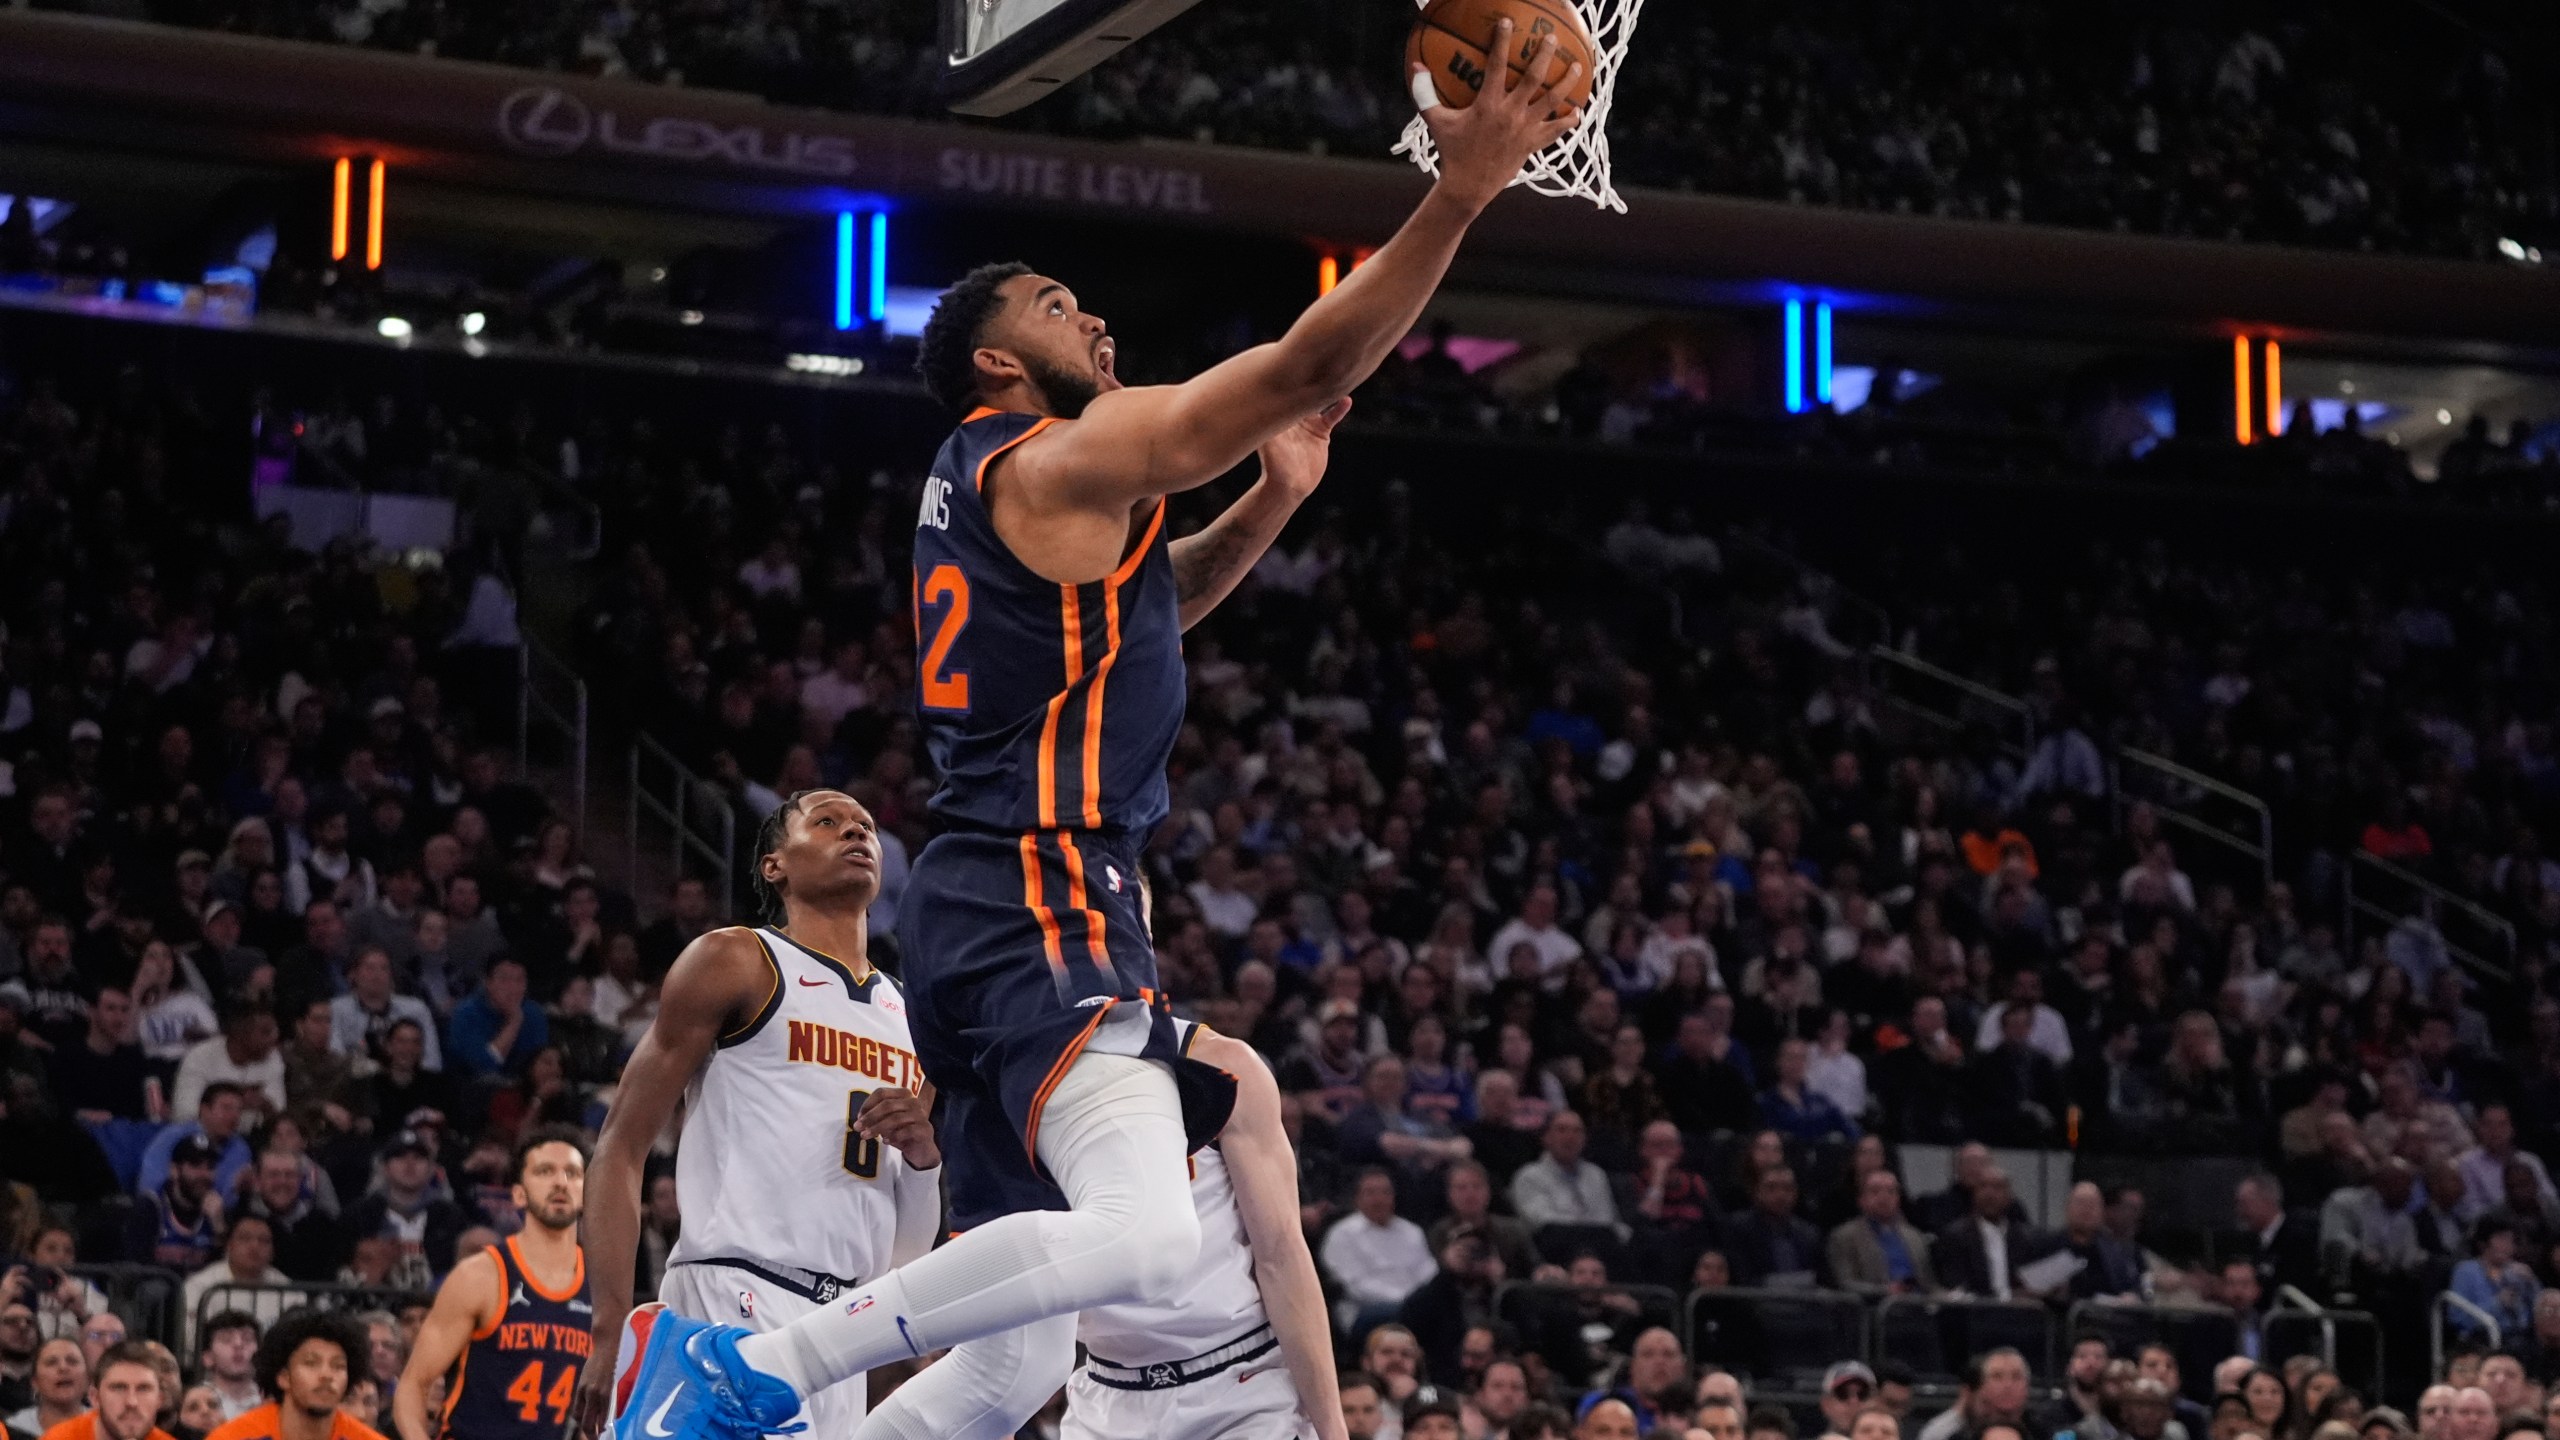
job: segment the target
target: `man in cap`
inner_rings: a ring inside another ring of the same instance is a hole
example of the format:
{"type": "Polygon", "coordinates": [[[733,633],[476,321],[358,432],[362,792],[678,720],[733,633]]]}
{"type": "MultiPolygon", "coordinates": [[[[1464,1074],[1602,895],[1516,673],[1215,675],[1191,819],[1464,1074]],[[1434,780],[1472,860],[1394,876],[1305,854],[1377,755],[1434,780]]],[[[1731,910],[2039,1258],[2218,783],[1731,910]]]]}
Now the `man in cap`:
{"type": "Polygon", "coordinates": [[[1818,1402],[1824,1419],[1826,1436],[1848,1437],[1854,1417],[1874,1399],[1877,1389],[1876,1376],[1871,1368],[1857,1360],[1844,1360],[1831,1365],[1824,1375],[1818,1402]]]}

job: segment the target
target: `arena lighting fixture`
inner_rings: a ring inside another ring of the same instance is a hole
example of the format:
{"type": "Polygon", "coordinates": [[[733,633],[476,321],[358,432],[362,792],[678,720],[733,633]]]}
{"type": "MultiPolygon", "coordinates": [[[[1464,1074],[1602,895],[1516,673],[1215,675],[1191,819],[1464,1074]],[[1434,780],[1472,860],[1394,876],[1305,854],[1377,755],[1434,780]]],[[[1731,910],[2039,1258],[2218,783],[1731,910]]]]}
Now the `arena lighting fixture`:
{"type": "Polygon", "coordinates": [[[384,338],[399,341],[405,341],[413,336],[414,328],[409,320],[397,316],[385,316],[378,321],[376,328],[378,334],[384,338]]]}
{"type": "Polygon", "coordinates": [[[706,319],[703,311],[688,308],[680,311],[677,318],[680,325],[689,327],[702,325],[706,319]]]}
{"type": "Polygon", "coordinates": [[[833,279],[833,324],[838,331],[851,331],[859,321],[882,323],[888,318],[887,254],[889,241],[887,211],[874,209],[866,212],[845,209],[836,214],[833,279]]]}
{"type": "Polygon", "coordinates": [[[341,155],[334,163],[330,229],[330,258],[334,261],[344,261],[348,248],[349,218],[352,160],[341,155]]]}
{"type": "Polygon", "coordinates": [[[1805,410],[1803,363],[1804,341],[1804,309],[1802,300],[1790,299],[1784,302],[1784,400],[1786,412],[1798,415],[1805,410]]]}
{"type": "Polygon", "coordinates": [[[1815,353],[1813,374],[1816,402],[1828,409],[1833,401],[1832,347],[1833,329],[1833,311],[1829,301],[1817,301],[1815,307],[1815,353]]]}
{"type": "Polygon", "coordinates": [[[786,356],[784,366],[787,371],[794,373],[834,376],[852,376],[862,374],[866,366],[860,358],[819,353],[793,353],[786,356]]]}
{"type": "Polygon", "coordinates": [[[459,327],[465,336],[478,336],[486,329],[487,317],[483,312],[473,311],[460,316],[459,327]]]}
{"type": "Polygon", "coordinates": [[[887,261],[889,241],[888,216],[887,211],[875,210],[870,214],[868,232],[867,281],[865,289],[865,317],[875,323],[885,320],[887,312],[887,261]]]}
{"type": "Polygon", "coordinates": [[[2265,433],[2271,438],[2280,437],[2284,432],[2284,404],[2282,384],[2281,351],[2279,342],[2271,338],[2263,343],[2265,371],[2265,433]]]}
{"type": "Polygon", "coordinates": [[[2527,245],[2512,238],[2502,237],[2497,241],[2497,248],[2502,256],[2518,263],[2539,265],[2543,260],[2543,253],[2536,247],[2527,245]]]}
{"type": "Polygon", "coordinates": [[[371,162],[366,237],[366,269],[379,270],[383,260],[383,242],[386,170],[385,162],[377,158],[371,162]]]}
{"type": "Polygon", "coordinates": [[[1320,296],[1330,293],[1340,281],[1340,265],[1336,256],[1329,252],[1320,256],[1317,269],[1317,282],[1320,296]]]}
{"type": "Polygon", "coordinates": [[[2235,397],[2234,422],[2237,442],[2244,447],[2253,443],[2253,420],[2252,381],[2248,338],[2244,335],[2233,339],[2233,353],[2235,397]]]}

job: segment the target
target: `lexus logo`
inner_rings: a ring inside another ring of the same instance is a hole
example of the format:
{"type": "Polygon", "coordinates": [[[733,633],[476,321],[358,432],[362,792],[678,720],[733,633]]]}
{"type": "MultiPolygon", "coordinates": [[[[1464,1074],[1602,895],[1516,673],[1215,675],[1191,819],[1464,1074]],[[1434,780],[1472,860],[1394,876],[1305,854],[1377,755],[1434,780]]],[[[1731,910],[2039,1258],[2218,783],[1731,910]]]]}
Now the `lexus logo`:
{"type": "Polygon", "coordinates": [[[497,120],[502,142],[519,153],[563,159],[592,145],[614,154],[727,165],[741,169],[841,178],[853,173],[856,166],[852,139],[842,136],[771,130],[756,124],[726,124],[679,115],[630,116],[612,109],[596,108],[563,89],[534,85],[511,92],[499,105],[497,120]]]}
{"type": "Polygon", "coordinates": [[[510,94],[500,105],[498,120],[501,139],[510,147],[527,153],[549,156],[566,156],[583,147],[594,133],[593,114],[584,102],[555,87],[525,87],[510,94]]]}

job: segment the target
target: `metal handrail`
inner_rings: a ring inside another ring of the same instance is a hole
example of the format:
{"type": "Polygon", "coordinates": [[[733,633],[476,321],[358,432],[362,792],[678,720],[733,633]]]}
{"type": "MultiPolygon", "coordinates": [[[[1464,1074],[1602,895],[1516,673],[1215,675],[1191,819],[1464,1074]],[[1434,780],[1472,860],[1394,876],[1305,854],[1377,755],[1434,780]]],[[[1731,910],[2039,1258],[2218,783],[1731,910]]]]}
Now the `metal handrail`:
{"type": "Polygon", "coordinates": [[[2432,1367],[2430,1374],[2443,1374],[2445,1355],[2445,1317],[2449,1307],[2466,1314],[2484,1328],[2489,1352],[2494,1353],[2502,1348],[2502,1328],[2495,1314],[2462,1296],[2448,1290],[2439,1293],[2429,1307],[2429,1323],[2432,1367]]]}
{"type": "MultiPolygon", "coordinates": [[[[2295,1294],[2309,1304],[2309,1309],[2270,1308],[2261,1332],[2271,1340],[2280,1322],[2303,1321],[2317,1325],[2321,1340],[2320,1359],[2333,1369],[2342,1368],[2338,1356],[2338,1336],[2342,1326],[2353,1326],[2367,1333],[2372,1352],[2372,1375],[2385,1374],[2384,1343],[2379,1322],[2368,1312],[2318,1306],[2295,1294]]],[[[2372,1385],[2359,1382],[2351,1373],[2348,1380],[2366,1393],[2373,1393],[2372,1385]]]]}
{"type": "Polygon", "coordinates": [[[1899,1309],[1912,1309],[1934,1316],[1948,1310],[1994,1313],[2003,1311],[2036,1318],[2042,1325],[2041,1354],[2027,1357],[2032,1375],[2047,1376],[2056,1373],[2058,1332],[2053,1311],[2041,1301],[1962,1296],[1950,1292],[1938,1294],[1898,1294],[1885,1297],[1872,1309],[1867,1349],[1870,1357],[1884,1358],[1886,1329],[1889,1319],[1899,1309]]]}
{"type": "Polygon", "coordinates": [[[537,717],[563,737],[568,754],[571,821],[582,844],[588,836],[590,708],[587,683],[574,669],[528,634],[518,648],[518,697],[516,723],[516,764],[519,779],[529,778],[534,721],[537,717]],[[542,692],[547,677],[566,681],[566,702],[561,704],[542,692]]]}
{"type": "Polygon", "coordinates": [[[259,1319],[262,1328],[289,1311],[305,1307],[333,1310],[365,1308],[397,1310],[402,1304],[424,1298],[409,1289],[321,1282],[272,1284],[223,1281],[207,1288],[185,1318],[190,1347],[201,1334],[204,1321],[229,1308],[241,1310],[259,1319]]]}
{"type": "Polygon", "coordinates": [[[727,920],[733,910],[737,852],[736,813],[723,791],[692,771],[668,749],[646,733],[638,733],[628,753],[626,847],[626,876],[638,877],[639,826],[644,812],[666,824],[670,833],[668,859],[671,868],[681,874],[688,851],[697,856],[716,878],[714,896],[720,918],[727,920]],[[718,845],[694,828],[689,812],[700,809],[704,795],[717,797],[718,845]],[[673,776],[667,800],[642,785],[643,764],[651,758],[673,776]]]}
{"type": "Polygon", "coordinates": [[[2127,745],[2117,748],[2110,780],[2119,819],[2136,797],[2128,797],[2122,783],[2122,767],[2127,764],[2156,773],[2173,782],[2221,797],[2255,814],[2258,838],[2254,846],[2234,832],[2179,809],[2173,802],[2157,797],[2138,797],[2151,805],[2162,820],[2231,848],[2259,862],[2263,886],[2272,886],[2275,880],[2272,808],[2263,798],[2157,754],[2127,745]]]}
{"type": "Polygon", "coordinates": [[[1874,643],[1890,644],[1895,633],[1890,614],[1884,606],[1844,583],[1829,571],[1815,565],[1788,549],[1737,525],[1726,526],[1725,541],[1730,549],[1754,552],[1807,579],[1818,581],[1830,597],[1846,608],[1859,611],[1873,628],[1873,634],[1884,638],[1874,643]]]}
{"type": "MultiPolygon", "coordinates": [[[[2037,742],[2034,712],[2024,700],[1941,667],[1890,644],[1876,643],[1868,647],[1868,658],[1886,667],[1903,670],[1947,687],[1995,711],[2017,727],[2015,737],[2004,741],[2021,762],[2031,755],[2037,742]]],[[[1967,722],[1962,716],[1946,713],[1897,694],[1879,684],[1878,691],[1884,699],[1949,730],[1962,730],[1967,722]]]]}
{"type": "Polygon", "coordinates": [[[1700,1352],[1697,1319],[1699,1306],[1708,1300],[1739,1301],[1747,1306],[1777,1303],[1805,1304],[1848,1311],[1854,1316],[1852,1326],[1858,1338],[1859,1354],[1828,1357],[1833,1360],[1851,1358],[1873,1363],[1873,1338],[1865,1297],[1842,1291],[1817,1288],[1728,1287],[1715,1289],[1694,1289],[1675,1297],[1681,1343],[1692,1356],[1700,1352]]]}
{"type": "Polygon", "coordinates": [[[2476,970],[2502,980],[2513,975],[2518,949],[2516,926],[2496,913],[2384,857],[2357,848],[2342,875],[2344,944],[2351,950],[2357,942],[2355,919],[2362,914],[2394,926],[2414,916],[2428,920],[2446,946],[2448,953],[2476,970]],[[2359,867],[2370,869],[2417,893],[2419,907],[2399,910],[2359,896],[2355,882],[2359,867]],[[2504,954],[2492,957],[2455,942],[2435,917],[2448,910],[2461,916],[2500,943],[2504,954]]]}

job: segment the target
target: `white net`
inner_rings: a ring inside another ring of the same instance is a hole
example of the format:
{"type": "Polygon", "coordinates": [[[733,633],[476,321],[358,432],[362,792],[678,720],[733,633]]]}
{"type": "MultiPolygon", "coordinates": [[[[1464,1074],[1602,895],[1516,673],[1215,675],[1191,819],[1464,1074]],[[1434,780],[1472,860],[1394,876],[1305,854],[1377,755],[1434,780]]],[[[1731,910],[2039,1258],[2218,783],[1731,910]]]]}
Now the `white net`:
{"type": "MultiPolygon", "coordinates": [[[[1596,51],[1594,84],[1586,114],[1579,125],[1530,160],[1513,182],[1550,196],[1587,198],[1599,207],[1624,212],[1627,207],[1613,187],[1606,124],[1612,104],[1615,81],[1626,54],[1643,0],[1572,0],[1594,40],[1596,51]]],[[[1409,155],[1422,171],[1437,176],[1437,154],[1424,119],[1417,113],[1391,153],[1409,155]]],[[[1430,0],[1417,0],[1425,8],[1430,0]]]]}

